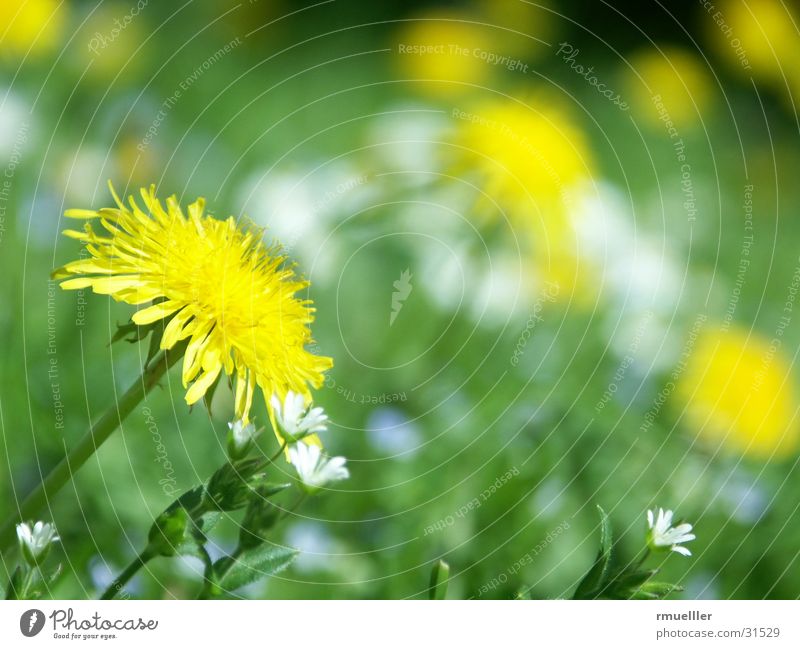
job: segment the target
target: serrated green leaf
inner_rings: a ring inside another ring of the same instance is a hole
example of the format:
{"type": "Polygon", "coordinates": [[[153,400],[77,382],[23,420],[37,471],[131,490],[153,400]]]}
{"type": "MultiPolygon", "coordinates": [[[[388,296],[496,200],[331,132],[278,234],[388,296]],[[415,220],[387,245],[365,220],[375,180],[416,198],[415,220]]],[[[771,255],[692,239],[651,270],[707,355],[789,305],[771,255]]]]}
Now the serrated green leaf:
{"type": "MultiPolygon", "coordinates": [[[[264,545],[244,551],[235,559],[231,562],[224,575],[219,576],[219,586],[226,591],[233,591],[259,579],[279,573],[290,565],[299,553],[297,549],[264,545]]],[[[225,562],[225,558],[216,563],[225,562]]]]}
{"type": "Polygon", "coordinates": [[[613,540],[612,530],[609,517],[598,504],[597,508],[600,516],[600,547],[593,566],[578,586],[572,599],[591,599],[597,596],[605,587],[609,581],[609,577],[613,540]]]}
{"type": "Polygon", "coordinates": [[[446,596],[450,571],[449,564],[443,560],[439,560],[434,566],[431,572],[429,587],[429,599],[434,600],[444,600],[446,596]]]}

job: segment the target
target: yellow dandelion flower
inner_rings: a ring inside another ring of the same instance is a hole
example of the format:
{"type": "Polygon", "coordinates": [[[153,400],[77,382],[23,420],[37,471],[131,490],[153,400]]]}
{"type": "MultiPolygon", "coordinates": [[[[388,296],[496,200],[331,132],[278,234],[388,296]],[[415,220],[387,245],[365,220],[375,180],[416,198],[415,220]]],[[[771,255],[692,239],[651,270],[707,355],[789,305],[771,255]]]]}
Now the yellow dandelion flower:
{"type": "Polygon", "coordinates": [[[25,56],[29,53],[34,55],[51,50],[59,43],[63,30],[67,5],[59,0],[4,0],[3,9],[0,13],[0,54],[11,55],[16,57],[25,56]]]}
{"type": "Polygon", "coordinates": [[[796,450],[798,443],[798,430],[794,418],[798,403],[790,368],[775,345],[750,332],[734,328],[719,334],[707,331],[698,335],[694,350],[676,386],[676,395],[685,406],[685,414],[688,425],[709,442],[717,444],[724,443],[734,450],[760,458],[785,457],[796,450]]]}
{"type": "Polygon", "coordinates": [[[54,273],[65,290],[91,288],[95,293],[111,295],[115,300],[141,307],[131,318],[136,325],[147,325],[168,318],[160,343],[162,350],[172,349],[179,341],[188,341],[183,362],[182,378],[188,405],[201,399],[222,373],[235,377],[235,416],[247,424],[256,386],[262,390],[268,405],[272,394],[282,399],[290,390],[310,398],[309,385],[318,388],[323,380],[323,373],[333,365],[330,358],[313,355],[306,347],[312,342],[310,327],[315,315],[311,302],[295,296],[309,284],[297,277],[278,246],[266,247],[260,228],[237,226],[233,216],[221,221],[205,213],[205,201],[201,197],[188,207],[188,217],[173,195],[162,205],[152,187],[140,190],[144,210],[131,195],[126,206],[111,188],[117,207],[94,210],[73,209],[66,212],[67,218],[88,219],[83,231],[67,230],[65,235],[83,242],[90,257],[69,263],[54,273]],[[97,219],[105,232],[96,233],[92,221],[97,219]]]}
{"type": "Polygon", "coordinates": [[[659,49],[653,48],[638,52],[631,56],[625,68],[625,84],[632,109],[637,117],[661,129],[665,113],[678,128],[692,127],[708,117],[708,110],[712,102],[714,80],[702,60],[687,50],[675,47],[663,47],[659,49]]]}

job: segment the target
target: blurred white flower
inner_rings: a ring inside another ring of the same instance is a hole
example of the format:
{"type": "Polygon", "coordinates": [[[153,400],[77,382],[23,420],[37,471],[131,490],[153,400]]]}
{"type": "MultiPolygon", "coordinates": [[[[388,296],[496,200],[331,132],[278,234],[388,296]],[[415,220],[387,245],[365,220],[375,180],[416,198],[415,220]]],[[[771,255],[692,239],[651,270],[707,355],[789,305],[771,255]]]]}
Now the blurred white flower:
{"type": "Polygon", "coordinates": [[[59,538],[56,534],[56,529],[52,524],[39,521],[34,524],[33,529],[28,523],[21,523],[17,525],[16,530],[22,552],[27,562],[31,565],[36,565],[45,558],[52,543],[57,542],[59,538]]]}
{"type": "Polygon", "coordinates": [[[312,520],[301,520],[286,528],[286,544],[297,549],[299,553],[292,567],[306,573],[318,570],[330,569],[339,562],[332,561],[333,555],[338,553],[345,554],[347,549],[330,534],[327,525],[312,520]]]}
{"type": "Polygon", "coordinates": [[[598,183],[578,190],[574,219],[577,241],[582,253],[597,269],[599,282],[611,300],[633,317],[645,311],[654,310],[670,317],[681,296],[684,281],[682,263],[675,259],[672,251],[677,247],[675,241],[659,236],[637,223],[629,200],[621,190],[610,183],[598,183]]]}
{"type": "Polygon", "coordinates": [[[346,239],[340,225],[348,218],[373,203],[375,187],[366,171],[343,162],[325,162],[302,167],[261,169],[245,179],[238,191],[238,202],[242,213],[251,215],[255,222],[267,228],[267,237],[279,239],[288,254],[303,262],[309,276],[316,284],[329,282],[331,277],[337,277],[342,263],[340,259],[346,239]]]}
{"type": "Polygon", "coordinates": [[[750,475],[744,470],[738,467],[729,474],[724,476],[719,476],[713,491],[719,495],[714,500],[718,502],[730,518],[743,525],[751,525],[756,523],[766,514],[770,504],[769,499],[764,487],[757,478],[750,475]]]}
{"type": "Polygon", "coordinates": [[[486,261],[486,265],[474,279],[476,283],[471,308],[471,313],[474,321],[495,328],[507,325],[514,318],[522,316],[530,306],[525,289],[525,280],[526,270],[523,266],[523,260],[518,256],[502,252],[495,252],[486,261]]]}
{"type": "Polygon", "coordinates": [[[574,218],[576,236],[582,255],[596,270],[598,283],[602,290],[606,308],[603,325],[612,348],[619,357],[634,356],[638,359],[631,369],[632,374],[650,374],[672,367],[683,343],[682,335],[674,325],[676,315],[680,315],[683,302],[688,299],[684,275],[684,262],[675,251],[680,249],[677,242],[638,222],[629,198],[612,183],[601,182],[582,188],[577,194],[574,218]]]}
{"type": "Polygon", "coordinates": [[[417,425],[411,421],[401,409],[389,406],[375,408],[370,412],[365,428],[370,444],[381,453],[392,455],[392,459],[403,460],[409,460],[416,454],[422,442],[422,437],[417,425]]]}
{"type": "Polygon", "coordinates": [[[21,138],[29,132],[32,115],[30,107],[22,97],[6,87],[0,87],[0,94],[3,98],[0,102],[0,157],[5,158],[12,155],[22,144],[21,138]]]}
{"type": "Polygon", "coordinates": [[[406,105],[398,105],[394,110],[386,112],[374,119],[368,133],[370,145],[369,152],[374,157],[374,164],[395,173],[400,173],[404,182],[422,184],[430,182],[433,177],[441,173],[443,156],[442,151],[446,148],[448,119],[441,110],[422,105],[406,105]]]}
{"type": "Polygon", "coordinates": [[[108,150],[98,146],[87,144],[75,149],[66,151],[58,162],[56,169],[56,186],[62,193],[64,202],[68,204],[95,204],[105,190],[103,178],[115,178],[120,177],[120,172],[115,163],[114,157],[108,150]]]}
{"type": "Polygon", "coordinates": [[[649,530],[647,537],[648,546],[654,550],[663,550],[667,549],[678,553],[684,556],[691,556],[691,552],[680,544],[694,540],[696,536],[690,533],[693,528],[691,524],[685,523],[672,528],[673,512],[669,510],[665,511],[659,507],[657,517],[654,510],[648,510],[647,517],[649,530]]]}
{"type": "Polygon", "coordinates": [[[308,491],[315,491],[329,483],[349,478],[349,472],[345,466],[346,458],[339,456],[331,458],[323,457],[320,447],[299,442],[289,449],[290,462],[295,468],[302,483],[308,491]]]}
{"type": "Polygon", "coordinates": [[[304,396],[289,390],[282,404],[275,394],[271,397],[271,402],[277,422],[282,431],[290,441],[296,441],[306,436],[327,430],[327,425],[328,418],[322,407],[307,408],[304,396]]]}
{"type": "Polygon", "coordinates": [[[251,423],[246,424],[241,420],[237,420],[229,423],[228,450],[229,454],[232,459],[238,459],[244,456],[250,449],[254,440],[258,435],[260,431],[256,429],[255,424],[251,423]]]}

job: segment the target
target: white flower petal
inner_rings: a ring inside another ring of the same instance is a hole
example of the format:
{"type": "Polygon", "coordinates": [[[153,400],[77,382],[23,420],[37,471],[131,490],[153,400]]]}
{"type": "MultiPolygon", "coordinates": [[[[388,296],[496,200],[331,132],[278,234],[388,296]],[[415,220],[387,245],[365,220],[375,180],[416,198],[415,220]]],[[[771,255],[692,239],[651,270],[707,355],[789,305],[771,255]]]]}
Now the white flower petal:
{"type": "Polygon", "coordinates": [[[302,442],[298,442],[289,449],[290,460],[295,467],[302,483],[311,488],[319,488],[330,482],[344,479],[349,477],[349,472],[345,467],[346,459],[340,456],[328,459],[324,458],[320,448],[315,445],[307,445],[302,442]]]}

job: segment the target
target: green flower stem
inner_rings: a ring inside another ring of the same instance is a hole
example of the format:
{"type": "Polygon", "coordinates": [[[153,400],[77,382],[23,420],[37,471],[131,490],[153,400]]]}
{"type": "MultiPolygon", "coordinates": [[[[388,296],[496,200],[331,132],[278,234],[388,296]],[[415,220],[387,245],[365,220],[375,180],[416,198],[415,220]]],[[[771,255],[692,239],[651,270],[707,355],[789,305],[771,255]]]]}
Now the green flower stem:
{"type": "Polygon", "coordinates": [[[201,590],[196,599],[201,600],[205,600],[213,598],[219,595],[222,589],[215,583],[225,577],[230,569],[236,564],[244,550],[240,544],[232,554],[219,561],[221,562],[214,567],[214,572],[206,575],[201,590]]]}
{"type": "Polygon", "coordinates": [[[162,351],[147,365],[141,376],[101,417],[74,448],[66,455],[33,492],[28,495],[19,507],[18,513],[9,517],[0,529],[0,554],[5,554],[10,550],[15,538],[15,527],[18,522],[35,518],[42,509],[49,504],[51,499],[111,435],[157,383],[166,372],[183,354],[183,347],[168,352],[162,351]]]}
{"type": "Polygon", "coordinates": [[[292,507],[283,511],[276,521],[275,525],[281,522],[290,515],[297,512],[304,501],[308,498],[309,494],[304,491],[298,498],[295,502],[292,507]]]}
{"type": "Polygon", "coordinates": [[[284,441],[280,446],[278,450],[268,461],[264,466],[265,468],[272,464],[284,454],[288,445],[288,441],[284,441]]]}
{"type": "Polygon", "coordinates": [[[651,551],[649,547],[645,547],[642,555],[636,563],[635,566],[635,570],[641,569],[640,568],[650,556],[651,551]]]}
{"type": "Polygon", "coordinates": [[[156,555],[146,548],[141,554],[137,556],[113,582],[100,597],[101,600],[111,600],[119,593],[135,574],[151,560],[156,555]]]}
{"type": "MultiPolygon", "coordinates": [[[[228,572],[237,562],[246,549],[240,542],[232,554],[220,560],[219,567],[220,571],[213,575],[215,580],[220,580],[226,576],[228,572]]],[[[205,600],[219,595],[219,589],[215,582],[207,574],[200,592],[196,598],[200,600],[205,600]]],[[[308,496],[308,494],[302,494],[295,502],[291,508],[283,511],[281,515],[275,520],[272,530],[291,514],[296,512],[308,496]]],[[[286,445],[284,444],[279,453],[282,452],[286,445]]]]}
{"type": "Polygon", "coordinates": [[[18,599],[30,599],[30,593],[34,580],[35,573],[37,569],[32,567],[29,570],[24,580],[22,585],[21,592],[18,596],[18,599]]]}

